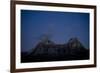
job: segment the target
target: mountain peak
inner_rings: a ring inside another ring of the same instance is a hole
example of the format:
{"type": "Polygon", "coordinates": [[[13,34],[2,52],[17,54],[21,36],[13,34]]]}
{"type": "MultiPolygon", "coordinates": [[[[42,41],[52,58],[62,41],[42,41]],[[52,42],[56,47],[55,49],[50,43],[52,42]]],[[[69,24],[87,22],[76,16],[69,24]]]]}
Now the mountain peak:
{"type": "Polygon", "coordinates": [[[68,42],[69,43],[67,43],[69,48],[74,49],[78,48],[76,49],[83,47],[83,46],[79,40],[78,38],[74,37],[75,38],[71,38],[68,42]]]}
{"type": "Polygon", "coordinates": [[[44,45],[48,44],[46,45],[53,44],[54,44],[54,42],[48,39],[46,39],[39,42],[42,44],[46,44],[44,45]]]}

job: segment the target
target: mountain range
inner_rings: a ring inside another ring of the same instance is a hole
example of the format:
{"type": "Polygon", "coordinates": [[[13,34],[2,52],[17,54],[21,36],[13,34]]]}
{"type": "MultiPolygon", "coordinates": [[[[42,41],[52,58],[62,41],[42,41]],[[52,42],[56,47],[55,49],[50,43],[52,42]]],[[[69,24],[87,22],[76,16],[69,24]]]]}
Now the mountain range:
{"type": "Polygon", "coordinates": [[[89,49],[85,48],[82,44],[78,39],[79,38],[71,38],[68,42],[68,43],[61,44],[57,44],[50,40],[51,39],[46,39],[41,41],[37,44],[35,48],[32,49],[30,53],[25,52],[21,52],[21,62],[25,63],[26,62],[38,62],[53,61],[60,61],[75,60],[84,60],[89,59],[89,49]]]}

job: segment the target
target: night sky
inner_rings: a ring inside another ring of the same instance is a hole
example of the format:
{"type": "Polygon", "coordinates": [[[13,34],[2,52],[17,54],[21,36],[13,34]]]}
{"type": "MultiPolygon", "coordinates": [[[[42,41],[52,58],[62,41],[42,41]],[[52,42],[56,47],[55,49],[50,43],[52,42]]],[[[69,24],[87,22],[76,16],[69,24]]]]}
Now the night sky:
{"type": "Polygon", "coordinates": [[[42,11],[26,10],[21,10],[21,50],[24,51],[29,51],[37,45],[35,44],[38,44],[41,39],[41,36],[42,38],[44,34],[48,35],[51,40],[58,44],[62,44],[67,43],[70,38],[77,37],[79,40],[84,46],[84,47],[89,48],[89,13],[84,13],[68,12],[63,12],[47,11],[42,11]]]}

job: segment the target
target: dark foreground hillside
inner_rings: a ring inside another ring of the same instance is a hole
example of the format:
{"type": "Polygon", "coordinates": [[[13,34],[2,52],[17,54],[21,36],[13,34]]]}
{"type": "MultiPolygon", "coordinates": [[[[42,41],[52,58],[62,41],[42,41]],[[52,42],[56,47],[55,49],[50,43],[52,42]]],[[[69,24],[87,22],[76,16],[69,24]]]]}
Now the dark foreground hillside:
{"type": "Polygon", "coordinates": [[[62,44],[56,44],[50,40],[48,39],[44,41],[42,41],[39,43],[37,45],[30,53],[21,52],[21,62],[25,63],[26,62],[38,62],[53,61],[63,61],[67,60],[65,61],[70,60],[84,60],[89,59],[89,49],[86,49],[77,38],[73,38],[69,40],[68,43],[62,44]]]}

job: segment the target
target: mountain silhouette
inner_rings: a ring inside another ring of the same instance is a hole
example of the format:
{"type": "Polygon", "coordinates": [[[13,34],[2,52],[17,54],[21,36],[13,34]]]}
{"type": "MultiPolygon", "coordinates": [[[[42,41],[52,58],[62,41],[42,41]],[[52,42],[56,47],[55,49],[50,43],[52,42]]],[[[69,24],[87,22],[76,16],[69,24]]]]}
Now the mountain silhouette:
{"type": "Polygon", "coordinates": [[[71,38],[68,42],[67,44],[67,48],[71,49],[70,50],[70,58],[73,59],[89,59],[89,49],[86,49],[78,39],[79,38],[71,38]]]}
{"type": "Polygon", "coordinates": [[[78,39],[79,38],[72,38],[67,42],[69,43],[61,44],[57,44],[50,40],[51,39],[46,39],[41,41],[37,44],[35,48],[33,48],[32,52],[28,54],[22,52],[21,55],[21,62],[37,62],[52,61],[57,61],[72,60],[82,60],[89,59],[89,49],[86,49],[78,39]]]}

